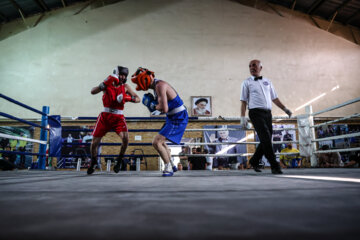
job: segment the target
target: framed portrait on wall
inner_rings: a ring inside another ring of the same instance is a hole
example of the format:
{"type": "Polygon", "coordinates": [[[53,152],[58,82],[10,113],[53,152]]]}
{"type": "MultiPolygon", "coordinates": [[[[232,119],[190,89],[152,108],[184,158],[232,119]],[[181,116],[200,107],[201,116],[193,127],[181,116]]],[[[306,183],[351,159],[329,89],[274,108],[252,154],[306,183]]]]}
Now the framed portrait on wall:
{"type": "Polygon", "coordinates": [[[212,116],[212,105],[211,96],[192,96],[191,99],[192,106],[191,111],[191,115],[194,116],[212,116]]]}

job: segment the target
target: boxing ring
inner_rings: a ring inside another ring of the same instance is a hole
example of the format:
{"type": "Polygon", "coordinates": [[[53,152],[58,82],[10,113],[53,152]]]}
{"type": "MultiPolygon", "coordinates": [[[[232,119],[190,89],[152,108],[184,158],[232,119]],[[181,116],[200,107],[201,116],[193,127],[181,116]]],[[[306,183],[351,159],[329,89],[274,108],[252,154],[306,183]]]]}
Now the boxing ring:
{"type": "MultiPolygon", "coordinates": [[[[0,221],[2,222],[1,239],[75,239],[199,239],[300,239],[357,239],[360,214],[359,168],[300,168],[286,169],[283,175],[275,175],[265,168],[260,175],[252,170],[236,171],[231,170],[215,171],[177,171],[172,178],[164,179],[158,171],[126,171],[116,174],[110,171],[98,171],[90,176],[76,168],[65,171],[47,171],[39,167],[41,165],[38,159],[32,168],[41,170],[0,171],[0,221]]],[[[358,119],[358,113],[343,118],[316,124],[312,122],[317,114],[309,112],[290,120],[297,121],[298,127],[288,129],[297,132],[298,138],[293,141],[273,141],[277,144],[293,143],[299,145],[301,154],[311,158],[322,152],[317,148],[323,139],[358,138],[359,132],[324,138],[318,138],[314,131],[325,124],[341,123],[349,119],[358,119]]],[[[252,147],[258,145],[252,128],[246,131],[247,139],[224,143],[206,142],[187,142],[179,146],[192,147],[196,146],[241,145],[252,147]]],[[[2,117],[11,119],[11,123],[16,122],[43,130],[50,136],[52,128],[15,117],[1,112],[2,117]]],[[[45,140],[39,137],[39,139],[25,139],[32,143],[42,145],[52,145],[51,137],[45,140]]],[[[130,133],[143,133],[156,134],[159,128],[147,129],[129,129],[130,133]]],[[[188,128],[186,134],[205,133],[210,129],[196,128],[188,128]]],[[[131,142],[133,147],[152,148],[149,142],[137,143],[131,142]]],[[[71,126],[64,133],[80,131],[92,132],[92,128],[76,129],[71,126]]],[[[120,146],[118,142],[103,142],[103,147],[120,146]]],[[[236,131],[240,129],[229,124],[227,128],[216,128],[223,130],[236,131]]],[[[27,154],[46,157],[39,149],[27,154]]],[[[335,151],[356,151],[358,147],[337,149],[335,151]]],[[[192,121],[212,121],[217,118],[205,119],[192,119],[192,121]]],[[[197,154],[201,156],[218,156],[223,154],[197,154]]],[[[1,138],[10,137],[21,138],[2,133],[1,138]]],[[[158,154],[147,154],[152,157],[158,159],[158,154]]],[[[251,152],[234,155],[243,155],[250,156],[251,152]]],[[[45,118],[55,117],[42,113],[45,118]]],[[[239,118],[232,118],[228,121],[238,121],[239,118]]],[[[73,146],[84,144],[72,142],[73,146]]],[[[283,122],[287,118],[276,118],[283,122]]],[[[102,154],[115,157],[115,154],[102,154]]],[[[158,118],[159,124],[164,118],[158,118]]],[[[144,120],[135,118],[131,121],[144,120]]],[[[68,143],[60,143],[61,147],[68,143]]]]}
{"type": "MultiPolygon", "coordinates": [[[[38,114],[42,115],[41,125],[1,112],[0,116],[32,126],[41,129],[40,140],[26,138],[0,133],[0,138],[5,138],[21,140],[39,144],[39,152],[35,153],[0,150],[1,153],[38,156],[37,161],[33,161],[30,169],[45,169],[46,150],[46,146],[49,145],[49,158],[54,157],[58,159],[57,167],[66,166],[62,161],[67,158],[76,163],[76,172],[88,167],[90,156],[89,152],[83,151],[79,154],[75,152],[70,155],[61,153],[61,148],[68,146],[83,148],[83,147],[90,148],[90,142],[66,142],[62,141],[59,145],[59,135],[54,137],[50,136],[48,142],[47,135],[54,128],[48,125],[49,118],[55,124],[56,131],[61,131],[61,134],[78,132],[87,133],[93,132],[91,128],[83,128],[79,129],[73,128],[61,128],[60,117],[49,115],[49,107],[43,107],[43,111],[37,110],[0,93],[0,97],[12,103],[34,112],[38,114]]],[[[360,114],[356,113],[348,116],[314,125],[314,117],[327,112],[352,104],[359,102],[360,98],[357,98],[338,105],[313,113],[311,105],[305,108],[306,114],[293,117],[290,120],[297,122],[297,127],[274,128],[273,131],[280,131],[295,130],[299,140],[285,141],[273,141],[273,145],[290,144],[298,144],[301,157],[310,159],[311,167],[317,167],[317,154],[333,152],[344,152],[359,151],[360,147],[323,150],[318,150],[318,142],[329,141],[339,139],[358,138],[360,133],[358,132],[323,138],[316,138],[315,129],[335,123],[340,123],[350,119],[358,118],[360,114]]],[[[179,145],[168,143],[169,147],[179,146],[208,148],[213,146],[226,145],[230,148],[240,145],[246,145],[246,152],[231,154],[222,152],[201,154],[194,154],[186,153],[181,155],[177,154],[171,154],[172,157],[186,156],[214,158],[219,157],[229,158],[232,157],[245,157],[248,159],[254,154],[248,151],[248,146],[255,146],[260,143],[256,140],[256,134],[254,129],[242,129],[235,125],[230,125],[225,127],[212,128],[208,129],[202,128],[186,129],[184,133],[196,132],[201,133],[203,137],[205,133],[211,131],[237,131],[241,130],[246,132],[246,137],[235,141],[225,142],[186,142],[179,145]]],[[[140,172],[140,167],[139,158],[145,160],[147,170],[147,158],[157,158],[158,162],[158,170],[161,170],[161,160],[158,154],[145,154],[142,150],[142,154],[128,154],[123,157],[137,159],[136,170],[140,172]]],[[[111,167],[114,163],[114,159],[119,155],[116,154],[99,154],[98,158],[108,159],[106,162],[106,172],[111,172],[111,167]]],[[[126,121],[164,121],[165,117],[127,117],[126,121]]],[[[195,121],[216,122],[220,118],[210,117],[190,117],[189,121],[195,121]]],[[[155,135],[161,129],[129,129],[129,133],[146,133],[153,132],[155,135]]],[[[138,143],[130,141],[128,146],[141,147],[141,149],[152,147],[152,142],[144,142],[138,143]]],[[[96,121],[96,117],[71,117],[71,121],[96,121]]],[[[121,143],[113,142],[102,142],[99,146],[121,146],[121,143]]],[[[240,121],[240,117],[230,118],[225,118],[221,117],[221,121],[240,121]]],[[[287,117],[273,117],[273,121],[278,121],[289,120],[287,117]]],[[[276,156],[285,155],[294,155],[294,153],[284,153],[276,152],[276,156]]]]}

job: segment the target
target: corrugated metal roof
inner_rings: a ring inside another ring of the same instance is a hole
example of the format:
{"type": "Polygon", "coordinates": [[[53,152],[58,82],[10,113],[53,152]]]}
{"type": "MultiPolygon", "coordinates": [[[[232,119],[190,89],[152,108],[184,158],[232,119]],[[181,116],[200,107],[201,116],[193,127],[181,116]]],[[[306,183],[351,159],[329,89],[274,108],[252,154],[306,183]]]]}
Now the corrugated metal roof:
{"type": "Polygon", "coordinates": [[[281,5],[291,9],[294,7],[294,10],[298,11],[314,16],[316,16],[329,21],[333,20],[337,22],[341,23],[345,25],[351,25],[360,28],[360,0],[268,0],[269,4],[270,3],[281,5]]]}
{"type": "MultiPolygon", "coordinates": [[[[308,14],[312,16],[316,16],[330,21],[332,20],[346,25],[350,25],[360,29],[360,0],[268,0],[267,2],[287,7],[288,8],[308,14]]],[[[21,14],[25,18],[30,16],[47,12],[68,6],[76,3],[83,2],[91,3],[100,2],[104,4],[109,4],[122,1],[124,0],[67,0],[0,0],[0,20],[2,23],[6,23],[22,17],[21,14]]],[[[237,2],[242,3],[242,0],[237,0],[237,2]]]]}

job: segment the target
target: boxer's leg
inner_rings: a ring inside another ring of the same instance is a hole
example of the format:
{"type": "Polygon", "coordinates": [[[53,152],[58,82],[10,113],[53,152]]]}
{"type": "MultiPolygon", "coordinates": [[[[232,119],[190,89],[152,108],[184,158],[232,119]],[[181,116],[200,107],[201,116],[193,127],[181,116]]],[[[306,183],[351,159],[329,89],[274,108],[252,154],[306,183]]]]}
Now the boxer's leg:
{"type": "Polygon", "coordinates": [[[118,173],[121,170],[126,170],[126,166],[124,162],[123,161],[123,157],[126,151],[129,141],[129,137],[128,132],[120,132],[118,134],[122,141],[122,145],[121,146],[119,155],[117,158],[117,163],[114,167],[114,172],[118,173]]]}
{"type": "Polygon", "coordinates": [[[163,176],[172,176],[173,174],[173,170],[171,166],[168,148],[165,142],[166,140],[167,139],[163,136],[159,134],[154,137],[152,145],[159,154],[163,160],[165,165],[163,176]]]}
{"type": "Polygon", "coordinates": [[[101,141],[102,137],[93,137],[91,145],[91,163],[87,171],[87,174],[92,174],[94,172],[94,168],[97,164],[97,162],[98,148],[101,141]]]}

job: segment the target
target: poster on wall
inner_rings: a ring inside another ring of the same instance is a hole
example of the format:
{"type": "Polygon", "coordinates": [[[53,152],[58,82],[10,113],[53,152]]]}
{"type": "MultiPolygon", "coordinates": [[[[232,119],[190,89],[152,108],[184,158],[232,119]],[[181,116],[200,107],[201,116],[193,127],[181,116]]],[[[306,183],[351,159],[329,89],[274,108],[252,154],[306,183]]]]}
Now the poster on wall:
{"type": "MultiPolygon", "coordinates": [[[[204,139],[205,143],[223,143],[230,142],[228,143],[241,142],[246,141],[246,132],[238,125],[217,125],[207,126],[203,126],[204,129],[209,129],[209,131],[204,131],[204,139]],[[239,130],[228,130],[228,128],[235,128],[239,130]]],[[[229,157],[223,156],[217,157],[208,157],[209,159],[207,161],[212,164],[212,169],[241,169],[246,168],[247,160],[246,156],[233,156],[229,157]]],[[[210,154],[247,154],[247,149],[245,144],[225,144],[223,145],[207,145],[204,147],[208,152],[210,154]]]]}
{"type": "Polygon", "coordinates": [[[211,96],[192,96],[191,99],[192,106],[191,113],[192,116],[211,116],[212,114],[212,105],[211,96]]]}
{"type": "MultiPolygon", "coordinates": [[[[20,140],[5,138],[0,138],[0,149],[5,151],[24,152],[33,153],[33,143],[24,140],[20,140]]],[[[28,138],[33,138],[34,132],[34,128],[29,126],[30,127],[14,127],[2,126],[0,129],[0,133],[19,137],[28,138]]],[[[22,169],[30,167],[32,162],[32,155],[15,154],[11,154],[9,159],[12,163],[16,165],[17,168],[22,169]]],[[[4,157],[4,154],[1,156],[4,157]]]]}
{"type": "MultiPolygon", "coordinates": [[[[287,128],[295,128],[295,124],[273,124],[273,129],[277,130],[273,130],[272,139],[273,142],[280,141],[296,141],[296,131],[294,130],[287,130],[287,128]]],[[[273,149],[275,154],[280,153],[283,149],[287,147],[287,144],[277,144],[273,143],[273,149]]],[[[262,164],[265,166],[270,166],[270,165],[268,161],[264,155],[262,159],[262,164]]],[[[298,149],[298,148],[296,143],[292,143],[292,148],[298,149]]],[[[279,163],[280,159],[280,155],[276,155],[276,159],[279,163]]],[[[256,141],[260,141],[257,135],[256,136],[256,141]]]]}

